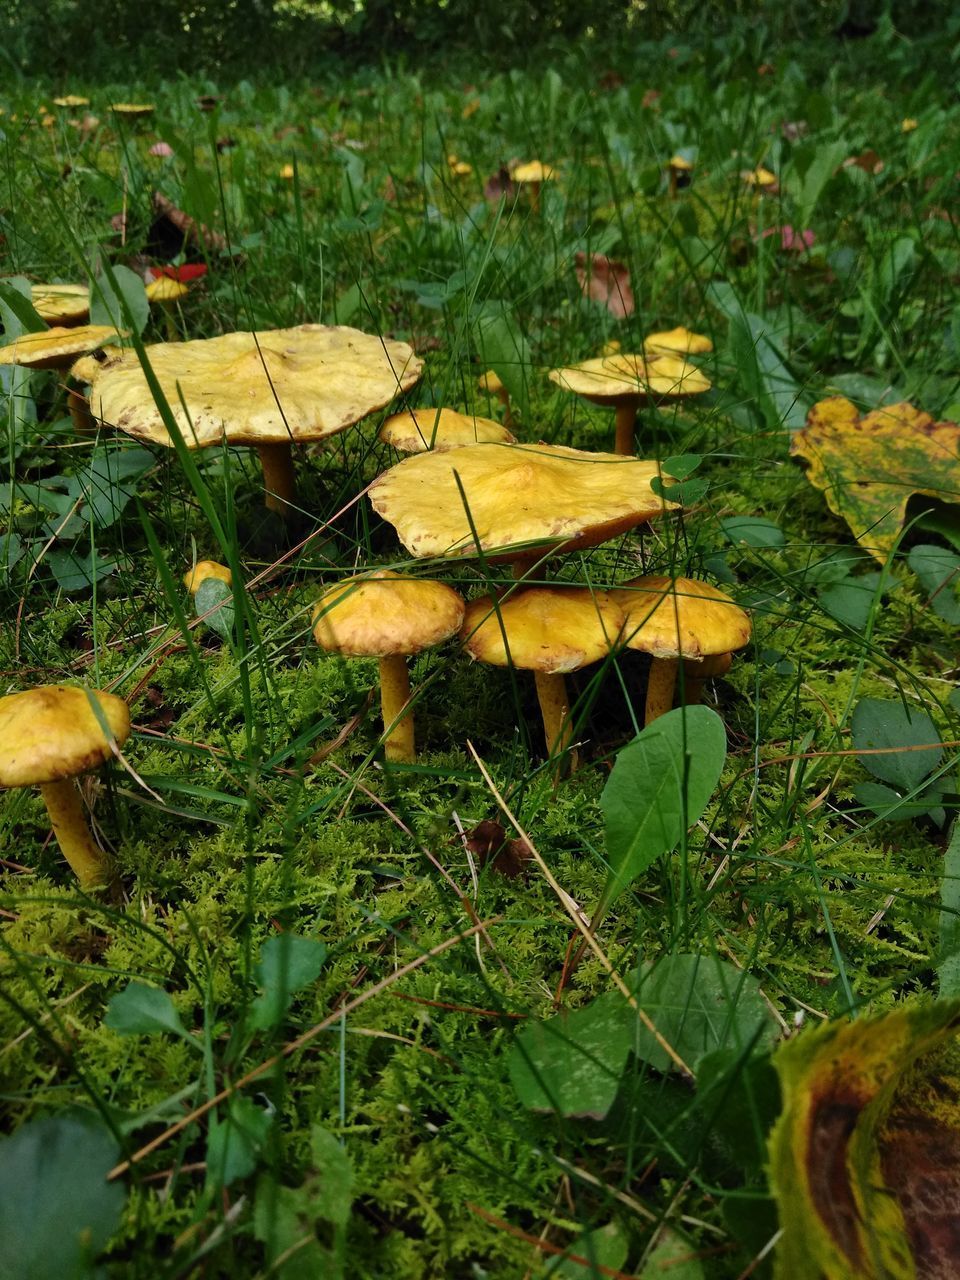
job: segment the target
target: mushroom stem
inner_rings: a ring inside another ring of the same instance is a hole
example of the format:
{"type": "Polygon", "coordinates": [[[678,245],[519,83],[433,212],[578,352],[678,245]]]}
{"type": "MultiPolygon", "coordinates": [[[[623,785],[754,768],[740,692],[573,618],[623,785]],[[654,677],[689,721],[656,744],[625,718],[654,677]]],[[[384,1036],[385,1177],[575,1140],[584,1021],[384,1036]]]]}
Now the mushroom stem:
{"type": "Polygon", "coordinates": [[[403,655],[383,655],[379,660],[381,687],[381,703],[385,734],[384,743],[386,758],[391,761],[413,763],[415,759],[414,714],[408,709],[411,694],[407,661],[403,655]]]}
{"type": "Polygon", "coordinates": [[[283,443],[265,443],[256,446],[263,470],[266,493],[265,504],[267,508],[287,516],[295,495],[295,484],[291,445],[283,443]]]}
{"type": "Polygon", "coordinates": [[[520,581],[526,579],[529,574],[539,562],[542,556],[535,552],[530,554],[517,557],[512,562],[512,574],[515,581],[520,581]]]}
{"type": "Polygon", "coordinates": [[[578,766],[577,752],[570,747],[572,735],[565,681],[563,674],[537,671],[534,676],[544,725],[546,747],[549,757],[566,757],[567,765],[558,765],[558,776],[564,771],[574,772],[578,766]]]}
{"type": "Polygon", "coordinates": [[[732,655],[728,653],[709,656],[700,661],[686,660],[684,664],[684,685],[683,700],[685,705],[698,705],[702,700],[705,685],[708,680],[725,675],[732,665],[732,655]]]}
{"type": "Polygon", "coordinates": [[[531,208],[533,213],[539,213],[540,207],[540,194],[541,182],[530,182],[531,208]]]}
{"type": "Polygon", "coordinates": [[[504,410],[503,417],[503,424],[508,430],[512,430],[514,425],[509,391],[506,387],[502,387],[496,392],[496,396],[502,405],[504,410]]]}
{"type": "Polygon", "coordinates": [[[634,456],[634,440],[638,406],[639,402],[637,398],[631,397],[618,404],[616,408],[615,425],[616,438],[615,447],[615,453],[619,455],[634,456]]]}
{"type": "Polygon", "coordinates": [[[675,687],[679,663],[679,659],[674,657],[653,658],[649,669],[644,723],[646,727],[672,708],[675,687]]]}
{"type": "Polygon", "coordinates": [[[112,868],[108,859],[93,841],[85,816],[78,788],[72,779],[41,783],[40,788],[55,835],[64,856],[77,877],[82,891],[92,892],[108,885],[112,878],[112,868]]]}
{"type": "Polygon", "coordinates": [[[74,429],[79,433],[84,434],[96,431],[96,424],[90,409],[88,400],[82,393],[70,387],[67,393],[67,403],[69,412],[74,429]]]}
{"type": "Polygon", "coordinates": [[[164,315],[166,336],[168,341],[173,342],[179,341],[180,337],[178,330],[176,319],[175,306],[174,302],[162,302],[161,305],[164,315]]]}
{"type": "Polygon", "coordinates": [[[668,170],[669,178],[669,198],[676,201],[678,188],[678,177],[676,169],[671,165],[668,170]]]}

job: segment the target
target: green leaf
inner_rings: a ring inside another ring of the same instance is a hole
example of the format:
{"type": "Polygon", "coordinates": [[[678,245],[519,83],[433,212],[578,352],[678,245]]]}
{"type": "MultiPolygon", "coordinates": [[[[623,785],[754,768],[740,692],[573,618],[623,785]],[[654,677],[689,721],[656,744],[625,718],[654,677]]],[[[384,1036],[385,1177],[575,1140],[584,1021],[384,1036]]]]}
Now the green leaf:
{"type": "Polygon", "coordinates": [[[232,639],[235,616],[232,586],[220,579],[211,577],[202,580],[194,594],[194,606],[198,617],[203,617],[204,623],[224,639],[228,641],[232,639]]]}
{"type": "Polygon", "coordinates": [[[8,278],[0,282],[0,323],[4,329],[3,340],[4,344],[11,342],[25,333],[45,331],[48,327],[32,306],[30,285],[25,277],[17,276],[8,278]]]}
{"type": "MultiPolygon", "coordinates": [[[[742,1052],[754,1045],[762,1046],[773,1042],[778,1027],[755,979],[733,965],[716,957],[680,953],[665,956],[654,965],[644,963],[639,970],[635,997],[661,1035],[694,1071],[704,1057],[723,1048],[742,1052]]],[[[636,1051],[639,1057],[657,1070],[666,1072],[676,1065],[647,1028],[642,1024],[638,1025],[636,1051]]]]}
{"type": "Polygon", "coordinates": [[[266,1175],[257,1182],[253,1220],[254,1235],[265,1245],[268,1259],[272,1264],[289,1253],[289,1261],[273,1272],[284,1280],[318,1280],[341,1275],[334,1254],[320,1245],[315,1236],[318,1222],[330,1223],[338,1234],[344,1231],[349,1220],[353,1198],[354,1172],[348,1155],[335,1136],[319,1126],[311,1128],[312,1169],[298,1188],[285,1187],[266,1175]]]}
{"type": "Polygon", "coordinates": [[[94,1260],[119,1224],[125,1198],[123,1185],[105,1179],[119,1157],[117,1141],[96,1117],[72,1113],[31,1121],[0,1142],[0,1280],[80,1280],[94,1275],[94,1260]]]}
{"type": "Polygon", "coordinates": [[[345,1227],[349,1219],[353,1200],[354,1173],[351,1161],[344,1147],[337,1137],[319,1125],[311,1127],[311,1151],[315,1174],[311,1192],[315,1210],[320,1217],[336,1226],[345,1227]]]}
{"type": "Polygon", "coordinates": [[[871,572],[855,577],[849,577],[822,590],[819,594],[819,601],[824,610],[836,620],[858,631],[862,631],[869,621],[877,600],[877,591],[884,577],[880,572],[871,572]]]}
{"type": "Polygon", "coordinates": [[[669,711],[644,729],[635,742],[620,752],[601,796],[609,874],[601,901],[603,910],[659,857],[673,849],[704,810],[720,778],[726,756],[726,733],[720,717],[708,707],[694,706],[669,711]]]}
{"type": "Polygon", "coordinates": [[[851,734],[854,747],[860,752],[884,748],[882,753],[858,756],[859,762],[869,773],[904,793],[912,791],[939,765],[942,754],[939,734],[929,715],[919,708],[907,707],[899,700],[865,698],[858,703],[851,719],[851,734]],[[910,749],[926,744],[936,744],[925,750],[910,749]]]}
{"type": "Polygon", "coordinates": [[[132,980],[123,991],[112,997],[107,1007],[104,1024],[121,1035],[171,1033],[179,1036],[199,1048],[199,1044],[186,1030],[170,996],[164,990],[132,980]]]}
{"type": "Polygon", "coordinates": [[[206,1154],[206,1184],[208,1190],[217,1190],[251,1174],[256,1167],[258,1157],[269,1134],[273,1120],[272,1114],[243,1095],[234,1095],[230,1100],[224,1117],[213,1116],[208,1129],[206,1154]]]}
{"type": "Polygon", "coordinates": [[[611,1222],[606,1225],[583,1233],[569,1246],[569,1254],[586,1260],[588,1266],[569,1257],[561,1259],[555,1266],[548,1268],[547,1275],[565,1280],[587,1280],[591,1277],[601,1277],[605,1274],[597,1268],[603,1267],[619,1272],[628,1257],[629,1241],[623,1230],[617,1222],[611,1222]]]}
{"type": "Polygon", "coordinates": [[[92,551],[84,555],[73,549],[53,549],[46,554],[43,561],[50,570],[61,589],[66,592],[77,592],[86,590],[115,571],[120,562],[114,554],[102,554],[92,551]]]}
{"type": "Polygon", "coordinates": [[[518,1034],[507,1060],[512,1085],[522,1104],[532,1109],[557,1111],[560,1115],[603,1118],[613,1104],[630,1051],[634,1044],[636,1015],[619,992],[609,992],[598,997],[581,1009],[563,1012],[548,1020],[528,1022],[518,1034]]]}
{"type": "Polygon", "coordinates": [[[719,522],[725,536],[733,544],[741,543],[753,547],[781,547],[785,545],[785,537],[778,525],[762,517],[734,516],[723,519],[719,522]]]}
{"type": "Polygon", "coordinates": [[[269,938],[262,947],[259,960],[254,969],[254,976],[263,993],[251,1004],[251,1026],[256,1029],[264,1029],[276,1026],[284,1019],[294,993],[309,985],[319,976],[325,962],[327,950],[323,942],[291,933],[283,933],[269,938]]]}
{"type": "Polygon", "coordinates": [[[124,265],[112,265],[112,272],[116,285],[116,289],[105,271],[98,273],[91,289],[90,323],[101,325],[111,325],[121,331],[133,328],[138,334],[143,332],[149,318],[150,309],[143,282],[137,274],[124,265]]]}
{"type": "Polygon", "coordinates": [[[476,322],[476,339],[480,352],[483,368],[493,368],[514,399],[519,403],[522,411],[526,409],[528,400],[527,371],[531,366],[531,351],[525,335],[511,312],[502,306],[494,313],[481,315],[476,322]]]}
{"type": "Polygon", "coordinates": [[[819,200],[827,183],[848,153],[846,143],[838,140],[817,148],[816,154],[805,172],[797,204],[796,226],[808,227],[819,200]]]}
{"type": "Polygon", "coordinates": [[[705,1274],[695,1243],[670,1227],[661,1227],[653,1248],[648,1254],[642,1270],[639,1274],[639,1280],[703,1280],[705,1274]]]}
{"type": "Polygon", "coordinates": [[[944,857],[944,866],[941,886],[940,939],[940,959],[938,969],[940,996],[945,997],[960,996],[960,820],[955,820],[951,829],[949,842],[944,857]]]}
{"type": "Polygon", "coordinates": [[[936,614],[954,626],[960,625],[960,557],[951,550],[931,544],[921,544],[912,548],[908,557],[909,567],[917,576],[930,599],[930,604],[936,614]]]}

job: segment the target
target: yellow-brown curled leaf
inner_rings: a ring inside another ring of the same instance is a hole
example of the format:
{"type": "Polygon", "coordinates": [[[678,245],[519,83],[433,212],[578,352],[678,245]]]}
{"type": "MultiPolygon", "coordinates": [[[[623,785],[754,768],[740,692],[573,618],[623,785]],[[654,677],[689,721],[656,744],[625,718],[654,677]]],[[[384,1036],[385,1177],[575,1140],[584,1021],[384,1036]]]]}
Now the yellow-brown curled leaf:
{"type": "Polygon", "coordinates": [[[776,1280],[950,1280],[960,1274],[960,1218],[956,1212],[960,1190],[960,1049],[955,1038],[960,1025],[960,1000],[904,1006],[875,1018],[826,1023],[783,1045],[773,1056],[783,1091],[783,1110],[770,1138],[770,1177],[783,1231],[776,1253],[776,1280]]]}
{"type": "Polygon", "coordinates": [[[847,522],[859,544],[879,561],[884,563],[904,524],[908,500],[916,494],[949,503],[960,503],[960,424],[934,421],[930,415],[905,402],[879,408],[861,416],[851,402],[843,397],[831,397],[811,407],[805,427],[793,436],[790,452],[808,463],[806,475],[811,484],[823,491],[829,508],[847,522]]]}

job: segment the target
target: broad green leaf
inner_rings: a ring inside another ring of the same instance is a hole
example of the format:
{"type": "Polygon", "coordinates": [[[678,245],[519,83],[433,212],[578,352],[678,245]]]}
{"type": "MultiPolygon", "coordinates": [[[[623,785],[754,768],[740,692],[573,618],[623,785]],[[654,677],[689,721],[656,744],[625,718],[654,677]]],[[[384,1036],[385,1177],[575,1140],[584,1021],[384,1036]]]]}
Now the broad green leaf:
{"type": "Polygon", "coordinates": [[[526,337],[512,313],[502,306],[494,313],[481,315],[476,323],[476,338],[483,368],[493,368],[514,399],[525,409],[527,404],[527,372],[531,367],[532,357],[526,337]]]}
{"type": "Polygon", "coordinates": [[[857,705],[851,719],[852,742],[858,752],[877,751],[877,754],[858,755],[859,762],[869,773],[903,792],[913,791],[939,764],[942,754],[940,735],[928,714],[919,708],[906,706],[898,699],[863,698],[857,705]],[[929,750],[916,750],[924,746],[929,746],[929,750]]]}
{"type": "Polygon", "coordinates": [[[941,886],[940,937],[940,958],[938,970],[940,997],[960,997],[960,820],[955,820],[951,829],[949,842],[944,857],[943,877],[941,886]]]}
{"type": "Polygon", "coordinates": [[[899,792],[881,783],[861,782],[855,786],[856,799],[880,818],[893,821],[903,821],[928,816],[941,826],[945,815],[940,802],[942,795],[936,785],[924,790],[916,799],[908,800],[899,792]]]}
{"type": "Polygon", "coordinates": [[[960,625],[960,556],[948,549],[931,544],[921,544],[912,548],[908,557],[909,567],[917,576],[930,599],[930,606],[937,615],[954,626],[960,625]]]}
{"type": "Polygon", "coordinates": [[[605,1273],[597,1268],[602,1267],[617,1271],[621,1270],[628,1256],[629,1240],[620,1225],[615,1221],[583,1233],[569,1247],[570,1257],[564,1258],[546,1269],[546,1275],[564,1280],[589,1280],[593,1277],[602,1277],[605,1273]],[[573,1261],[574,1257],[585,1261],[573,1261]]]}
{"type": "Polygon", "coordinates": [[[272,1114],[241,1093],[230,1098],[224,1117],[214,1115],[208,1129],[206,1155],[206,1183],[208,1189],[218,1189],[252,1173],[256,1167],[258,1157],[269,1134],[273,1119],[272,1114]]]}
{"type": "Polygon", "coordinates": [[[31,301],[31,287],[25,277],[18,276],[8,278],[0,282],[0,322],[3,328],[3,343],[8,343],[25,333],[45,331],[48,326],[35,310],[31,301]]]}
{"type": "Polygon", "coordinates": [[[808,227],[824,188],[848,153],[847,144],[840,139],[817,148],[815,155],[804,175],[797,203],[796,226],[808,227]]]}
{"type": "Polygon", "coordinates": [[[97,1117],[73,1113],[30,1121],[0,1143],[0,1280],[81,1280],[95,1275],[94,1260],[119,1224],[126,1193],[121,1183],[106,1180],[119,1155],[118,1143],[97,1117]]]}
{"type": "Polygon", "coordinates": [[[644,729],[635,741],[620,752],[601,796],[609,874],[601,901],[603,910],[659,857],[672,850],[701,815],[717,785],[726,759],[726,733],[720,717],[708,707],[694,706],[669,711],[644,729]]]}
{"type": "Polygon", "coordinates": [[[780,527],[771,521],[761,517],[734,516],[725,518],[720,521],[720,526],[728,540],[733,544],[741,543],[754,547],[781,547],[785,545],[785,537],[780,527]]]}
{"type": "Polygon", "coordinates": [[[61,589],[67,592],[75,592],[87,590],[95,584],[114,572],[120,562],[115,555],[108,553],[104,555],[94,551],[83,554],[74,549],[53,549],[44,556],[43,563],[47,565],[61,589]]]}
{"type": "Polygon", "coordinates": [[[552,1110],[564,1115],[603,1117],[613,1104],[629,1053],[635,1042],[636,1015],[621,994],[610,991],[598,997],[581,1009],[563,1012],[548,1020],[528,1022],[519,1032],[509,1055],[508,1066],[511,1082],[522,1104],[533,1109],[552,1110]]]}
{"type": "Polygon", "coordinates": [[[91,287],[90,323],[97,325],[111,325],[121,331],[129,330],[132,326],[137,334],[142,333],[148,321],[150,308],[143,282],[139,276],[129,268],[122,265],[112,265],[112,274],[116,283],[116,289],[105,271],[99,272],[91,287]]]}
{"type": "Polygon", "coordinates": [[[204,624],[208,626],[225,640],[232,640],[235,615],[232,586],[221,579],[211,577],[202,580],[194,594],[194,606],[198,616],[203,618],[204,624]]]}
{"type": "Polygon", "coordinates": [[[810,483],[823,491],[829,509],[846,521],[860,545],[883,564],[900,536],[910,498],[915,495],[952,504],[960,494],[960,426],[951,422],[934,422],[931,416],[905,402],[878,409],[861,416],[852,402],[842,397],[834,397],[818,402],[809,413],[806,426],[791,439],[790,452],[807,464],[806,476],[810,483]]]}
{"type": "Polygon", "coordinates": [[[314,1172],[314,1181],[311,1193],[319,1216],[337,1226],[344,1227],[349,1220],[353,1199],[354,1173],[351,1161],[344,1147],[334,1134],[318,1125],[311,1127],[311,1150],[314,1172]]]}
{"type": "Polygon", "coordinates": [[[190,1036],[183,1024],[170,996],[161,989],[132,980],[123,991],[112,997],[108,1005],[104,1021],[106,1026],[122,1035],[172,1033],[199,1047],[199,1042],[190,1036]]]}
{"type": "MultiPolygon", "coordinates": [[[[723,1048],[739,1052],[773,1043],[778,1027],[755,979],[727,961],[712,956],[680,953],[666,956],[654,964],[644,964],[639,971],[635,993],[637,1001],[663,1037],[690,1068],[695,1070],[703,1058],[723,1048]]],[[[636,1055],[658,1070],[666,1072],[675,1064],[644,1024],[637,1027],[636,1055]]]]}
{"type": "Polygon", "coordinates": [[[282,933],[269,938],[263,945],[258,963],[254,966],[254,977],[263,992],[251,1004],[251,1025],[258,1030],[278,1025],[285,1016],[293,994],[315,981],[323,968],[327,952],[326,946],[320,941],[290,933],[282,933]]]}
{"type": "Polygon", "coordinates": [[[643,1268],[639,1273],[639,1280],[704,1280],[705,1274],[697,1246],[692,1241],[670,1227],[662,1227],[653,1248],[647,1255],[643,1268]]]}
{"type": "Polygon", "coordinates": [[[824,610],[833,618],[857,631],[862,631],[867,624],[877,602],[877,591],[884,577],[878,570],[855,577],[848,577],[820,591],[819,601],[824,610]]]}
{"type": "Polygon", "coordinates": [[[770,1175],[783,1233],[775,1254],[775,1274],[778,1280],[823,1276],[833,1280],[869,1280],[960,1275],[960,1240],[956,1228],[956,1207],[960,1190],[960,1112],[956,1082],[960,1059],[956,1037],[960,1022],[960,1000],[907,1004],[876,1017],[824,1023],[781,1045],[774,1057],[784,1096],[783,1112],[770,1138],[770,1175]]]}

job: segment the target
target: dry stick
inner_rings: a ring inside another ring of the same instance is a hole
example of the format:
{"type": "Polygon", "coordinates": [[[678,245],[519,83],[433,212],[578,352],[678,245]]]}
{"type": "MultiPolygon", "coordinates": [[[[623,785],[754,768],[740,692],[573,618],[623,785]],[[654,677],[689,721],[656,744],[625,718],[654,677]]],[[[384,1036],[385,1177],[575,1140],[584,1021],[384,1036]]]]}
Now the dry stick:
{"type": "Polygon", "coordinates": [[[574,901],[555,878],[529,836],[520,825],[496,786],[472,743],[467,739],[467,746],[492,794],[503,812],[522,840],[527,843],[532,857],[577,928],[583,935],[585,942],[600,961],[608,975],[645,1027],[679,1070],[689,1079],[694,1079],[694,1073],[656,1027],[646,1012],[641,1008],[625,983],[597,942],[589,928],[583,921],[574,901]]]}
{"type": "Polygon", "coordinates": [[[502,921],[503,916],[496,916],[481,922],[435,946],[381,980],[288,1043],[277,1053],[262,1062],[172,1125],[111,1170],[107,1176],[107,1181],[115,1180],[164,1144],[170,1139],[239,1090],[258,1079],[298,1051],[317,1036],[396,982],[418,969],[425,963],[479,932],[502,921]]]}

